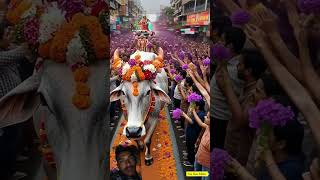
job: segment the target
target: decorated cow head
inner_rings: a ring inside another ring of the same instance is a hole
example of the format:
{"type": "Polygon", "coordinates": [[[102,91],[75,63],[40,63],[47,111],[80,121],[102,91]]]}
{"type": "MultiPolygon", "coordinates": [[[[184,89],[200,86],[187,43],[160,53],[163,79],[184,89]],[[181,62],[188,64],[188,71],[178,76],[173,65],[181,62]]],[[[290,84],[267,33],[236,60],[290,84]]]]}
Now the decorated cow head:
{"type": "Polygon", "coordinates": [[[170,98],[159,84],[163,83],[161,78],[166,78],[166,76],[161,76],[163,72],[162,65],[162,59],[163,55],[161,49],[158,56],[153,53],[138,51],[131,56],[129,62],[124,63],[119,58],[117,49],[114,54],[114,68],[121,68],[118,72],[122,79],[122,83],[114,90],[110,93],[110,102],[114,101],[121,100],[124,113],[127,117],[128,122],[124,130],[123,134],[130,138],[140,138],[146,134],[145,124],[150,114],[154,111],[159,111],[160,102],[170,103],[171,102],[170,98]]]}

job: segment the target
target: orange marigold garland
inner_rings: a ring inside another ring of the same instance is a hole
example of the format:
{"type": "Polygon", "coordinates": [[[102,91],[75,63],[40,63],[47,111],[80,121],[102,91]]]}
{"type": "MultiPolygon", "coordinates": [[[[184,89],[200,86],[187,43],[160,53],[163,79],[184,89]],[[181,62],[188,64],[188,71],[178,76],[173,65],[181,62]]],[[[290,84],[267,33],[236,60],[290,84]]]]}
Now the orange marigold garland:
{"type": "Polygon", "coordinates": [[[7,12],[6,17],[10,23],[15,24],[17,24],[21,18],[21,17],[25,11],[26,12],[32,5],[32,1],[28,0],[22,0],[21,2],[17,1],[11,1],[9,5],[8,11],[7,12]]]}
{"type": "Polygon", "coordinates": [[[41,150],[43,157],[44,157],[48,164],[54,168],[56,167],[56,164],[54,159],[54,155],[52,150],[51,147],[48,142],[47,135],[45,128],[44,117],[44,115],[42,115],[41,123],[40,128],[39,134],[40,136],[41,150]]]}
{"type": "Polygon", "coordinates": [[[123,80],[128,81],[134,82],[135,81],[154,80],[156,78],[157,72],[159,72],[162,67],[163,69],[163,63],[158,60],[159,59],[153,60],[147,60],[141,61],[141,55],[137,54],[134,59],[131,59],[127,62],[123,64],[122,60],[116,56],[112,66],[113,70],[118,70],[118,75],[122,77],[123,80]]]}
{"type": "Polygon", "coordinates": [[[134,96],[138,96],[139,95],[138,84],[136,81],[134,82],[133,83],[134,90],[133,88],[133,94],[134,96]]]}

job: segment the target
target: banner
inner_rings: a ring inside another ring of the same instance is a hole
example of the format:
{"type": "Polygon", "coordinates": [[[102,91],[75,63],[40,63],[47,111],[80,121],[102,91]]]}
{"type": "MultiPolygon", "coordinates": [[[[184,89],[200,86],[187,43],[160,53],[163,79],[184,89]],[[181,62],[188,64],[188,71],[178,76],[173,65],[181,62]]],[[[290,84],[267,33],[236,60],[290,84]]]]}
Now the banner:
{"type": "Polygon", "coordinates": [[[186,25],[192,26],[201,25],[199,26],[204,25],[209,25],[209,12],[207,11],[199,13],[190,15],[187,16],[187,23],[186,25]]]}

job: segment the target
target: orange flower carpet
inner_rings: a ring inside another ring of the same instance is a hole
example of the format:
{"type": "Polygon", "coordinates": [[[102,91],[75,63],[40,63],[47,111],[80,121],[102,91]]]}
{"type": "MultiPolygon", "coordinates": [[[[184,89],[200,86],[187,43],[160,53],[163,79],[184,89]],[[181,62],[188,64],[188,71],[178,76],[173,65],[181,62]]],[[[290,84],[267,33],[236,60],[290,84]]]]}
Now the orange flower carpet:
{"type": "MultiPolygon", "coordinates": [[[[160,115],[158,124],[156,128],[152,137],[151,148],[151,153],[153,157],[153,164],[150,166],[145,166],[144,161],[145,154],[144,156],[145,151],[140,152],[140,162],[141,166],[139,168],[137,165],[137,170],[142,176],[142,180],[150,180],[148,179],[157,180],[176,180],[178,179],[176,167],[176,161],[175,161],[173,148],[170,136],[168,120],[166,118],[166,113],[163,108],[160,115]]],[[[117,168],[117,163],[115,159],[115,147],[121,143],[126,141],[128,139],[122,135],[123,129],[126,123],[126,120],[122,119],[121,124],[119,128],[110,152],[110,170],[117,168]]],[[[133,144],[136,144],[136,141],[132,141],[133,144]]]]}

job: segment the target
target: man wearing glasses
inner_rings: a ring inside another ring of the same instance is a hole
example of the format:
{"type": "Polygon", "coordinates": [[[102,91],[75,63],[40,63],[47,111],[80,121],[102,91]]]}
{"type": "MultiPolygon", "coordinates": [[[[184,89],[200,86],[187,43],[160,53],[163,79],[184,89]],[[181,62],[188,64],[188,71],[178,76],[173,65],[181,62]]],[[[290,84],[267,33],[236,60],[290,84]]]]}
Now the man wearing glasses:
{"type": "Polygon", "coordinates": [[[117,165],[119,170],[118,170],[111,172],[111,180],[139,180],[143,179],[141,177],[138,173],[136,169],[136,168],[138,161],[138,157],[139,151],[136,146],[132,145],[128,146],[120,145],[116,148],[115,154],[116,154],[117,165]]]}

